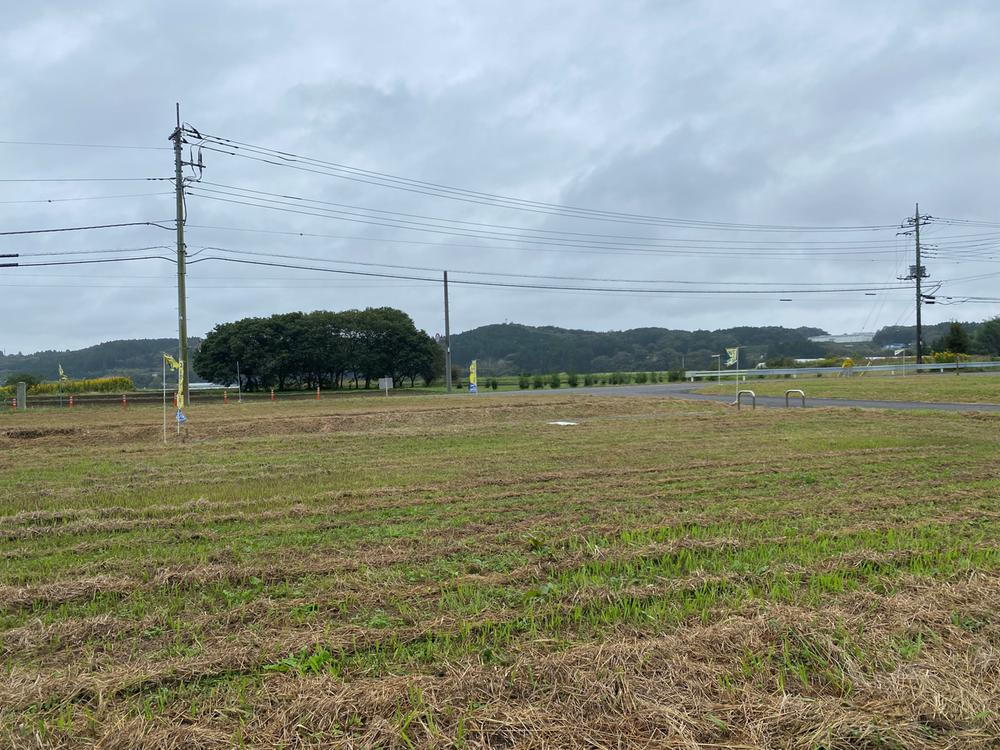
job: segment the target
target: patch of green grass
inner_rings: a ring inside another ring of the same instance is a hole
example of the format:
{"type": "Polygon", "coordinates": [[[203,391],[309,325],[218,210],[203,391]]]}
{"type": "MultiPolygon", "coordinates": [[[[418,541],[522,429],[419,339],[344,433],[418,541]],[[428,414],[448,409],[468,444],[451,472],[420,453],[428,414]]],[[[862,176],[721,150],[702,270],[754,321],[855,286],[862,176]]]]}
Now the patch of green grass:
{"type": "MultiPolygon", "coordinates": [[[[757,396],[783,397],[787,389],[802,389],[807,398],[838,398],[867,400],[978,403],[1000,403],[1000,376],[991,374],[942,374],[926,373],[903,376],[864,375],[859,373],[860,368],[856,368],[853,376],[819,378],[806,374],[794,379],[749,379],[739,387],[753,390],[757,396]]],[[[735,394],[735,383],[707,385],[698,392],[731,395],[735,394]]],[[[797,405],[797,395],[792,396],[792,406],[797,405]]]]}
{"type": "MultiPolygon", "coordinates": [[[[81,435],[15,440],[0,436],[0,587],[0,650],[11,675],[29,675],[51,688],[0,711],[0,732],[30,729],[49,739],[78,736],[91,743],[116,722],[187,720],[241,737],[251,717],[278,720],[267,696],[283,680],[349,685],[400,677],[414,691],[381,718],[394,728],[396,742],[418,746],[434,733],[467,734],[478,719],[472,697],[459,718],[436,709],[421,680],[470,670],[508,670],[531,685],[533,663],[548,656],[628,638],[647,639],[717,625],[744,613],[821,612],[846,601],[878,603],[909,585],[926,591],[1000,573],[996,417],[941,413],[757,412],[739,420],[715,403],[573,397],[557,393],[532,397],[344,399],[276,406],[264,403],[194,410],[189,442],[161,444],[156,411],[31,414],[35,428],[73,426],[81,435]],[[579,425],[556,432],[546,422],[568,415],[579,425]],[[82,674],[79,692],[51,678],[82,674]]],[[[720,680],[724,689],[828,694],[850,703],[858,675],[876,674],[946,647],[948,637],[985,638],[995,618],[973,606],[949,606],[940,630],[899,628],[871,646],[857,626],[814,629],[776,617],[766,648],[746,650],[720,680]]],[[[339,715],[331,732],[351,736],[372,726],[360,710],[339,715]]],[[[737,730],[720,708],[706,724],[721,734],[737,730]]]]}

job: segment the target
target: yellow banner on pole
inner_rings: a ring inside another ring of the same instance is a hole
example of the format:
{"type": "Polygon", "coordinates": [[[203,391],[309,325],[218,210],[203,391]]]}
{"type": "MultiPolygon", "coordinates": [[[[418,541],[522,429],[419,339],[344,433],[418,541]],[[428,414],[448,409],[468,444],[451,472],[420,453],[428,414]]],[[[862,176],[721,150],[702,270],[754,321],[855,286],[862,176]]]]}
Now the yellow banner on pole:
{"type": "Polygon", "coordinates": [[[473,360],[470,365],[469,372],[469,393],[478,393],[477,382],[477,360],[473,360]]]}
{"type": "Polygon", "coordinates": [[[185,401],[184,396],[185,390],[183,362],[175,359],[171,355],[164,353],[164,361],[173,369],[178,371],[178,379],[177,406],[179,410],[183,410],[185,401]]]}

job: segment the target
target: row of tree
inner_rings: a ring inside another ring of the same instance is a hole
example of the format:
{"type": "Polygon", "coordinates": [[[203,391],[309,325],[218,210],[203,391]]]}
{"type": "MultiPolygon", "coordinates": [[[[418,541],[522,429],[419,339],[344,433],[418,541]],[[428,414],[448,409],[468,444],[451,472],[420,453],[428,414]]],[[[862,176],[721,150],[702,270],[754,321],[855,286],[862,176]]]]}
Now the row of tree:
{"type": "Polygon", "coordinates": [[[948,330],[939,338],[932,341],[930,349],[940,352],[949,352],[957,354],[969,354],[1000,355],[1000,318],[995,318],[977,325],[972,325],[953,322],[948,325],[948,330]],[[971,335],[968,328],[972,329],[971,335]]]}
{"type": "MultiPolygon", "coordinates": [[[[160,383],[162,352],[177,353],[178,347],[177,338],[114,340],[77,350],[56,351],[50,350],[29,354],[0,354],[0,381],[6,380],[11,373],[17,373],[18,379],[24,380],[26,375],[40,381],[53,381],[59,379],[59,366],[63,367],[66,374],[72,378],[99,378],[111,375],[131,377],[137,387],[158,387],[160,383]]],[[[189,341],[192,349],[201,343],[201,338],[191,337],[189,341]]]]}
{"type": "Polygon", "coordinates": [[[216,326],[207,336],[194,356],[193,366],[200,377],[222,385],[236,383],[238,363],[241,386],[244,390],[331,387],[368,387],[380,377],[392,377],[395,385],[403,385],[406,379],[413,385],[418,377],[428,385],[443,374],[443,350],[430,336],[418,329],[408,314],[393,308],[384,307],[361,310],[300,312],[248,318],[216,326]]]}
{"type": "Polygon", "coordinates": [[[713,362],[712,355],[740,345],[741,362],[752,363],[774,356],[801,357],[822,357],[828,351],[824,345],[809,341],[808,337],[825,333],[819,328],[742,327],[713,331],[689,331],[660,328],[640,328],[623,331],[600,332],[549,327],[534,327],[515,324],[495,324],[474,329],[452,336],[453,361],[464,363],[476,358],[484,372],[498,375],[557,370],[582,372],[655,371],[710,368],[713,362]]]}

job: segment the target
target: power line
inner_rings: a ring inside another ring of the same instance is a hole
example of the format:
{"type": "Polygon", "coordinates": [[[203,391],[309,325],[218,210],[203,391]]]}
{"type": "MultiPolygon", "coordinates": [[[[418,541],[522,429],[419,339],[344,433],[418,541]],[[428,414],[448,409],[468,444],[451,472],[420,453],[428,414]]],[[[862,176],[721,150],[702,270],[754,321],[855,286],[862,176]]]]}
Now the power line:
{"type": "Polygon", "coordinates": [[[1,178],[0,182],[5,183],[36,183],[59,182],[106,182],[129,181],[169,181],[173,178],[161,177],[101,177],[97,178],[93,177],[74,177],[72,178],[1,178]]]}
{"type": "Polygon", "coordinates": [[[932,217],[934,221],[946,224],[976,226],[991,227],[1000,227],[1000,222],[996,222],[984,220],[976,220],[940,217],[932,217]]]}
{"type": "MultiPolygon", "coordinates": [[[[446,249],[491,250],[522,252],[549,252],[574,254],[647,256],[657,253],[649,251],[619,251],[613,252],[598,250],[527,247],[523,248],[476,244],[445,243],[420,240],[309,232],[200,224],[189,224],[189,228],[283,236],[303,238],[328,239],[383,243],[446,249]]],[[[712,257],[744,259],[750,256],[758,260],[772,257],[758,253],[752,256],[740,252],[717,253],[712,257]]],[[[788,253],[784,255],[779,254],[773,257],[784,260],[800,260],[815,261],[815,257],[788,253]]],[[[693,257],[701,257],[705,254],[701,248],[692,248],[690,252],[670,251],[669,255],[693,257]]],[[[853,257],[850,262],[883,262],[882,258],[853,257]]]]}
{"type": "Polygon", "coordinates": [[[368,170],[268,148],[217,136],[194,133],[202,142],[202,147],[225,154],[257,161],[380,186],[443,198],[506,208],[605,221],[629,223],[661,224],[702,229],[781,232],[870,231],[896,229],[899,225],[830,226],[776,225],[684,219],[611,211],[522,199],[498,194],[483,192],[368,170]],[[206,142],[236,150],[229,151],[204,144],[206,142]]]}
{"type": "MultiPolygon", "coordinates": [[[[605,283],[675,284],[692,285],[716,284],[726,286],[797,286],[801,287],[820,286],[834,286],[874,284],[879,282],[748,282],[702,281],[666,279],[603,278],[482,271],[472,271],[459,269],[379,263],[366,261],[352,261],[268,252],[267,253],[213,246],[205,246],[191,256],[196,256],[201,252],[208,250],[251,256],[322,262],[341,265],[351,265],[440,273],[446,270],[453,274],[494,277],[540,279],[605,283]]],[[[909,286],[897,285],[894,289],[909,289],[909,286]]]]}
{"type": "Polygon", "coordinates": [[[155,245],[130,248],[105,248],[86,250],[77,250],[47,251],[41,252],[35,251],[19,252],[10,257],[34,257],[88,255],[142,252],[159,249],[169,250],[170,248],[165,245],[155,245]]]}
{"type": "Polygon", "coordinates": [[[22,200],[6,201],[0,201],[2,205],[23,204],[52,203],[109,199],[115,199],[141,197],[146,197],[172,195],[174,193],[166,192],[159,192],[157,193],[121,194],[115,195],[89,196],[22,200]]]}
{"type": "MultiPolygon", "coordinates": [[[[569,291],[630,292],[640,294],[741,294],[777,294],[782,293],[807,294],[824,294],[838,292],[896,291],[901,287],[888,287],[776,290],[713,290],[617,288],[599,287],[581,287],[561,285],[539,285],[510,282],[482,281],[464,279],[453,282],[462,285],[530,289],[552,289],[569,291]]],[[[218,261],[270,267],[284,268],[360,276],[403,279],[435,283],[440,283],[440,279],[420,276],[306,266],[268,261],[249,260],[216,256],[209,256],[203,258],[192,260],[191,264],[208,261],[218,261]]]]}
{"type": "MultiPolygon", "coordinates": [[[[312,210],[295,209],[203,194],[195,188],[190,193],[209,200],[300,215],[317,217],[396,229],[400,229],[455,237],[535,244],[574,248],[600,248],[607,254],[617,254],[620,250],[641,251],[663,254],[676,254],[669,246],[645,245],[634,243],[612,243],[597,241],[558,242],[553,239],[513,235],[501,232],[484,232],[458,231],[454,228],[418,222],[406,222],[414,226],[382,220],[373,220],[379,217],[360,218],[332,215],[330,213],[345,213],[316,208],[312,210]]],[[[808,254],[815,257],[822,256],[893,254],[894,250],[874,250],[816,251],[808,254]]],[[[764,256],[771,257],[797,257],[807,253],[794,253],[787,250],[764,253],[760,251],[741,253],[738,257],[764,256]]],[[[719,252],[713,249],[694,248],[699,256],[733,257],[733,252],[719,252]]],[[[692,253],[679,253],[687,255],[692,253]]]]}
{"type": "Polygon", "coordinates": [[[0,144],[7,145],[17,145],[36,146],[59,147],[91,148],[108,149],[149,150],[169,150],[169,147],[130,145],[106,144],[73,143],[57,142],[21,141],[17,140],[0,140],[0,144]]]}
{"type": "Polygon", "coordinates": [[[6,263],[0,264],[0,267],[35,267],[58,266],[67,266],[111,263],[158,259],[173,262],[173,259],[165,256],[150,255],[137,257],[121,258],[89,259],[85,260],[50,261],[23,263],[6,263]]]}
{"type": "Polygon", "coordinates": [[[621,240],[640,240],[659,243],[675,239],[679,242],[702,244],[747,245],[837,245],[894,247],[893,240],[851,240],[847,241],[827,240],[729,240],[694,238],[667,238],[647,236],[607,234],[558,230],[452,219],[419,214],[408,213],[328,201],[281,193],[275,193],[261,190],[205,181],[200,181],[198,189],[205,192],[267,202],[287,206],[296,206],[300,203],[311,203],[353,210],[349,212],[333,211],[332,213],[360,216],[352,211],[362,211],[400,217],[486,228],[569,236],[621,240]],[[205,185],[225,189],[221,190],[204,187],[205,185]],[[295,203],[273,199],[284,198],[295,203]]]}
{"type": "Polygon", "coordinates": [[[64,232],[90,230],[136,226],[152,226],[163,229],[173,229],[170,227],[165,227],[156,222],[145,221],[143,222],[132,222],[108,224],[70,227],[26,230],[6,231],[0,232],[0,236],[26,235],[33,234],[64,232]]]}

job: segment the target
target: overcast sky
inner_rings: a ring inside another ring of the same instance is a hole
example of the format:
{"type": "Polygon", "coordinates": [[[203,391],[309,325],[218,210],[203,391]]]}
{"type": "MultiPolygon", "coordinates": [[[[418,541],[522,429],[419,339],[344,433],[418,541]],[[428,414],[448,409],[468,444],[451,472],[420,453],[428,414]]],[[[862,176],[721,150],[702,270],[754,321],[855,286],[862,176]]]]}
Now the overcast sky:
{"type": "MultiPolygon", "coordinates": [[[[999,222],[1000,126],[1000,4],[993,2],[516,2],[273,2],[147,3],[106,1],[5,3],[0,15],[0,140],[154,147],[161,149],[112,149],[0,144],[0,179],[171,177],[175,100],[185,122],[208,134],[400,177],[532,201],[648,216],[755,225],[891,227],[863,232],[769,232],[668,226],[656,221],[611,222],[505,207],[458,192],[450,199],[205,151],[203,184],[189,185],[187,245],[197,258],[223,254],[206,248],[452,270],[452,277],[532,284],[740,291],[740,295],[530,290],[452,285],[452,331],[503,321],[603,330],[653,326],[689,329],[771,324],[817,326],[836,333],[913,323],[913,291],[791,293],[807,284],[893,286],[912,261],[912,240],[891,229],[919,206],[927,215],[999,222]],[[218,184],[356,206],[353,216],[314,216],[211,200],[209,190],[233,191],[218,184]],[[601,282],[461,275],[463,271],[618,280],[601,282]],[[425,216],[423,230],[378,225],[407,219],[373,210],[425,216]]],[[[0,350],[10,352],[85,347],[107,339],[176,336],[176,293],[171,262],[148,260],[113,264],[0,269],[0,350]]],[[[397,305],[432,335],[443,330],[441,284],[205,261],[189,266],[189,333],[202,336],[219,322],[284,311],[397,305]]],[[[0,182],[0,231],[173,219],[170,181],[14,182],[0,182]]],[[[932,281],[998,273],[1000,227],[931,223],[923,235],[939,248],[926,263],[932,281]]],[[[0,253],[23,252],[34,262],[106,256],[42,256],[38,253],[171,246],[172,230],[135,227],[0,237],[0,253]]],[[[1000,315],[998,303],[926,307],[926,322],[1000,315]]],[[[940,295],[995,296],[998,276],[945,283],[940,295]]],[[[430,277],[437,272],[340,265],[335,267],[430,277]]]]}

